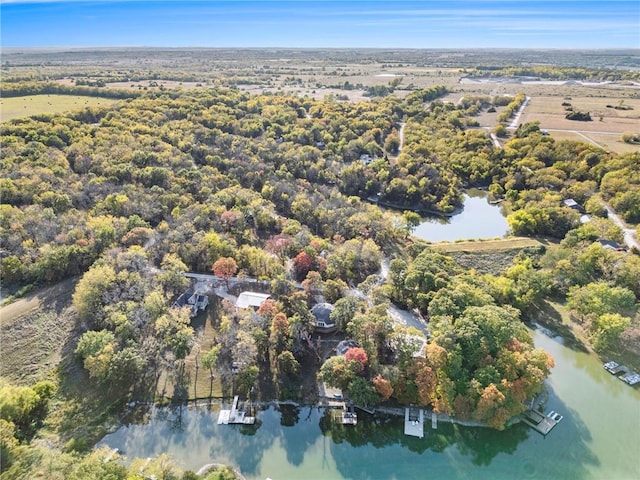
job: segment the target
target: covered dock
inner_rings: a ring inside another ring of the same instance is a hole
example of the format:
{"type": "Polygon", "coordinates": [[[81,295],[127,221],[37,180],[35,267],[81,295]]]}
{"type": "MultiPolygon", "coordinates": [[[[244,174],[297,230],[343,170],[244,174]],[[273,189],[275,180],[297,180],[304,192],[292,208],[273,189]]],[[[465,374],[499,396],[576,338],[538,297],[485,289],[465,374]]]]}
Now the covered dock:
{"type": "Polygon", "coordinates": [[[628,373],[629,371],[628,367],[625,366],[613,361],[609,361],[611,362],[608,362],[603,365],[605,369],[606,370],[613,375],[617,375],[621,373],[628,373]]]}
{"type": "Polygon", "coordinates": [[[341,418],[341,423],[344,425],[357,425],[357,415],[355,412],[349,411],[342,411],[341,418]]]}
{"type": "MultiPolygon", "coordinates": [[[[535,430],[544,435],[546,435],[558,424],[559,420],[556,420],[556,417],[551,417],[543,414],[535,410],[527,410],[522,416],[523,422],[531,427],[535,430]]],[[[563,418],[559,416],[558,418],[563,418]]]]}
{"type": "Polygon", "coordinates": [[[422,438],[424,437],[424,411],[421,409],[410,408],[405,408],[404,433],[405,435],[417,437],[422,438]]]}
{"type": "Polygon", "coordinates": [[[220,425],[223,424],[246,424],[251,425],[255,423],[255,417],[251,416],[247,416],[245,411],[241,410],[238,410],[239,396],[235,396],[232,404],[231,409],[222,409],[219,414],[217,423],[220,425]]]}
{"type": "Polygon", "coordinates": [[[639,384],[640,384],[640,374],[639,374],[635,372],[630,372],[619,378],[623,381],[629,385],[633,386],[639,384]]]}

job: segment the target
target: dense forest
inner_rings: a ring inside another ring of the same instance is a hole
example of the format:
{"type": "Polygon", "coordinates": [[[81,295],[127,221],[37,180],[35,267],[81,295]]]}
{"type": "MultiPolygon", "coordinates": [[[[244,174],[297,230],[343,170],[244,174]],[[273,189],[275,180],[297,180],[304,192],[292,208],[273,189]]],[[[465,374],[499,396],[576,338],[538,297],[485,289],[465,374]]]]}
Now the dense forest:
{"type": "MultiPolygon", "coordinates": [[[[607,218],[602,202],[606,199],[627,222],[640,223],[640,154],[615,155],[583,142],[557,141],[541,133],[537,123],[521,125],[501,149],[494,146],[487,130],[474,128],[473,116],[485,108],[499,108],[505,123],[525,97],[468,99],[457,104],[440,102],[446,87],[414,91],[403,99],[387,96],[357,103],[276,95],[251,95],[231,88],[136,93],[108,108],[93,108],[65,115],[40,115],[2,123],[0,247],[2,280],[17,296],[36,286],[80,276],[73,298],[82,332],[74,349],[91,382],[125,400],[153,397],[159,370],[181,370],[196,341],[187,311],[170,307],[187,285],[186,271],[265,280],[273,297],[254,314],[240,314],[221,301],[215,342],[201,352],[202,365],[221,374],[224,391],[248,395],[259,379],[269,378],[271,385],[256,393],[261,398],[306,400],[298,387],[309,366],[328,384],[340,387],[356,405],[388,402],[419,405],[501,429],[539,392],[554,360],[536,348],[523,321],[529,320],[546,297],[563,300],[586,327],[596,348],[610,348],[634,317],[640,290],[640,256],[604,248],[597,240],[622,241],[622,230],[607,218]],[[560,243],[553,249],[522,250],[510,267],[497,274],[465,269],[450,258],[409,237],[421,211],[449,214],[460,208],[464,187],[486,187],[493,199],[502,200],[513,234],[546,237],[560,243]],[[320,300],[335,304],[331,316],[341,334],[358,344],[341,355],[320,359],[310,340],[314,328],[310,308],[320,300]],[[429,334],[395,324],[388,312],[391,303],[415,311],[428,320],[429,334]],[[574,198],[595,218],[581,225],[579,213],[562,202],[574,198]],[[390,266],[387,279],[378,275],[384,261],[390,266]],[[391,205],[400,211],[380,208],[376,203],[391,205]]],[[[31,411],[43,412],[56,386],[38,384],[2,397],[3,454],[18,470],[24,446],[37,424],[25,422],[31,411]],[[31,397],[29,411],[16,410],[19,395],[31,397]]],[[[22,388],[2,383],[7,392],[22,388]]]]}

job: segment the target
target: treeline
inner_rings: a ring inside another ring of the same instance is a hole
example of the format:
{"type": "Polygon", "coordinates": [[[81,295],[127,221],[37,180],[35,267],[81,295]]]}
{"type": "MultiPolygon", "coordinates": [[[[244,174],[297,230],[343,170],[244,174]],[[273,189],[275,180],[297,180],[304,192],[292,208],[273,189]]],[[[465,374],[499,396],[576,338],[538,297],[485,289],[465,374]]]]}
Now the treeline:
{"type": "Polygon", "coordinates": [[[534,66],[484,67],[476,67],[471,76],[480,77],[493,77],[497,76],[516,77],[538,77],[551,80],[574,80],[597,81],[637,81],[640,77],[640,73],[630,70],[593,69],[580,67],[568,67],[546,66],[534,66]]]}
{"type": "Polygon", "coordinates": [[[7,98],[32,95],[54,94],[63,95],[73,95],[90,96],[120,99],[136,98],[142,94],[132,89],[106,89],[97,87],[83,86],[75,86],[52,82],[29,82],[11,83],[3,82],[0,86],[0,96],[7,98]]]}

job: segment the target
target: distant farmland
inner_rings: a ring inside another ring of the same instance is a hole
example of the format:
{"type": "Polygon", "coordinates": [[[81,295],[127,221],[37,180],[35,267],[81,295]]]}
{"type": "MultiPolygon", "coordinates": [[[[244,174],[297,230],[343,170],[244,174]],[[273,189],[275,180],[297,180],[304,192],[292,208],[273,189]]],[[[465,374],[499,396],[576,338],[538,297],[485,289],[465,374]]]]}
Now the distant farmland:
{"type": "Polygon", "coordinates": [[[30,96],[4,98],[0,100],[0,121],[5,121],[17,118],[21,118],[46,113],[60,113],[69,111],[78,110],[88,107],[105,106],[110,105],[118,101],[117,100],[95,97],[66,95],[34,95],[30,96]]]}

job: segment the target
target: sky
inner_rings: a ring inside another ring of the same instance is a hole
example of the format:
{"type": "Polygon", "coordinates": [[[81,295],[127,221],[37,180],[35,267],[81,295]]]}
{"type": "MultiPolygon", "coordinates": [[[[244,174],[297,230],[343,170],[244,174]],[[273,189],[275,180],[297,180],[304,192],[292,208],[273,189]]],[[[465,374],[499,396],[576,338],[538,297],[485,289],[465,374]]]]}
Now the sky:
{"type": "Polygon", "coordinates": [[[0,0],[1,47],[118,46],[180,47],[415,48],[640,48],[640,0],[577,0],[525,1],[506,0],[343,1],[187,1],[165,0],[110,1],[52,0],[46,1],[0,0]]]}

